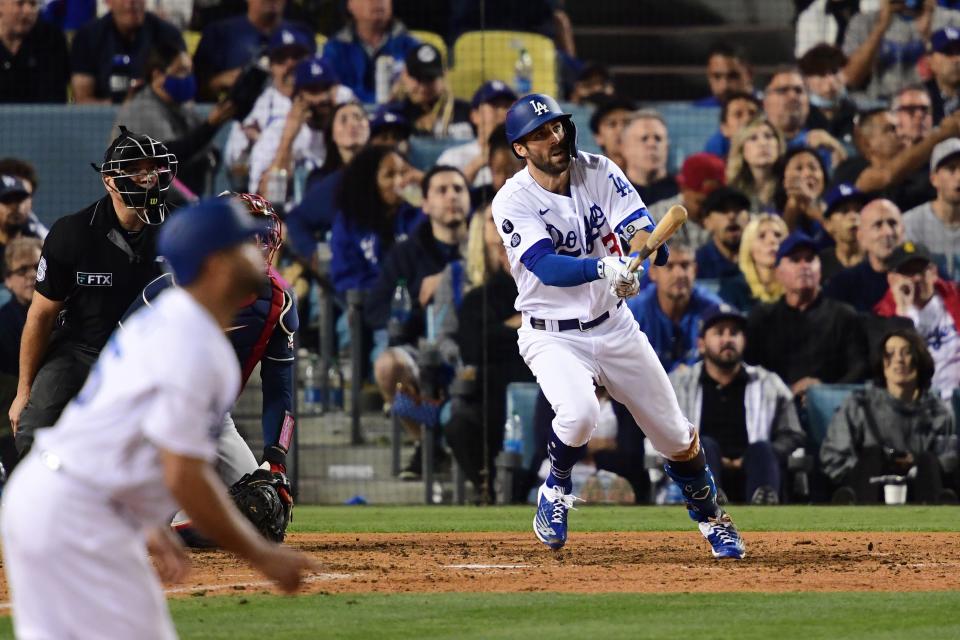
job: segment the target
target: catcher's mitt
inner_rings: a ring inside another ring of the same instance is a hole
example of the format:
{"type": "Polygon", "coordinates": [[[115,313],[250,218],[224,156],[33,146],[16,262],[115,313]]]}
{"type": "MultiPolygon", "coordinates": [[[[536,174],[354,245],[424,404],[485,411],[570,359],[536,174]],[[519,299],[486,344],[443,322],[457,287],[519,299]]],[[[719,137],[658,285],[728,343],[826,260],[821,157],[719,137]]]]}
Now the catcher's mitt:
{"type": "Polygon", "coordinates": [[[288,498],[292,494],[291,485],[284,474],[272,472],[265,469],[257,469],[256,471],[246,474],[229,489],[229,493],[238,508],[267,539],[277,542],[283,542],[285,535],[285,531],[291,519],[292,501],[288,498]]]}

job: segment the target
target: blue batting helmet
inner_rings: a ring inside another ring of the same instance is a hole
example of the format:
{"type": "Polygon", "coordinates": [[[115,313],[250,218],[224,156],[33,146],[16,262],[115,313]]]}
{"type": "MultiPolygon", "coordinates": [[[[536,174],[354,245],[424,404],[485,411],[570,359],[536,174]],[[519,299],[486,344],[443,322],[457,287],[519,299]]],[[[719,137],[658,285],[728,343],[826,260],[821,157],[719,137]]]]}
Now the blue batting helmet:
{"type": "Polygon", "coordinates": [[[562,118],[564,128],[571,139],[570,151],[572,156],[576,157],[576,128],[571,119],[571,114],[565,113],[555,99],[545,94],[529,94],[516,101],[508,111],[505,122],[506,136],[511,145],[546,123],[562,118]]]}

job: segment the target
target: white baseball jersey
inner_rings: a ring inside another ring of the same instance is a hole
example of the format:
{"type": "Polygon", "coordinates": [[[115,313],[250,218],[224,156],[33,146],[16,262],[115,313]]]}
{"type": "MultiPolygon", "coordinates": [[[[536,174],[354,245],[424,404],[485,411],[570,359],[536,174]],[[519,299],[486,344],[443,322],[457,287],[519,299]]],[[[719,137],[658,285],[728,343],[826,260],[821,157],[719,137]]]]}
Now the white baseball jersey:
{"type": "Polygon", "coordinates": [[[581,152],[571,161],[569,196],[552,193],[541,187],[525,168],[509,179],[492,201],[493,216],[507,252],[519,293],[515,305],[517,310],[534,317],[554,320],[569,319],[592,320],[615,306],[619,299],[610,292],[608,283],[602,279],[572,287],[547,286],[523,265],[521,259],[530,248],[545,241],[550,243],[555,253],[578,258],[623,255],[620,237],[626,242],[640,229],[653,223],[641,199],[617,165],[604,156],[581,152]]]}
{"type": "Polygon", "coordinates": [[[235,400],[240,388],[240,373],[234,350],[213,317],[182,289],[172,288],[162,293],[152,306],[140,310],[109,340],[81,392],[68,406],[55,427],[39,431],[33,451],[51,456],[64,475],[96,490],[143,526],[166,523],[178,507],[164,483],[158,447],[187,457],[215,460],[223,417],[235,400]]]}

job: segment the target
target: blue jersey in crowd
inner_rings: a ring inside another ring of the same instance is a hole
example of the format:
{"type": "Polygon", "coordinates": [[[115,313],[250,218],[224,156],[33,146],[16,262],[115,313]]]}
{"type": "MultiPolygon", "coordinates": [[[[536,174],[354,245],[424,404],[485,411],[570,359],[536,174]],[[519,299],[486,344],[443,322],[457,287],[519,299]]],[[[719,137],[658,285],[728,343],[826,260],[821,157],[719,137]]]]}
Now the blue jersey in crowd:
{"type": "Polygon", "coordinates": [[[646,288],[635,297],[628,300],[627,304],[637,321],[641,330],[645,333],[665,370],[669,373],[680,364],[693,365],[699,358],[697,343],[700,317],[709,309],[722,303],[721,299],[708,291],[698,286],[694,286],[687,311],[676,326],[661,309],[657,299],[657,288],[655,284],[646,288]]]}

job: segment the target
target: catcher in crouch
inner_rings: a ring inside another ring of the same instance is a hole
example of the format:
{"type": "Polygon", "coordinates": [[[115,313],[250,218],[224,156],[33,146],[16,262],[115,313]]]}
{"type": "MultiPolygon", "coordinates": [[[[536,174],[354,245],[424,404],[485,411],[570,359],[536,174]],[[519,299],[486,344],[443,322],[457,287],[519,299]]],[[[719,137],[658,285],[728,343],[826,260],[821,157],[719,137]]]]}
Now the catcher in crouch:
{"type": "MultiPolygon", "coordinates": [[[[262,427],[264,446],[260,468],[254,455],[239,433],[230,414],[225,415],[218,447],[217,470],[238,506],[267,538],[282,542],[293,504],[291,490],[286,478],[286,462],[294,425],[292,410],[293,394],[294,340],[298,327],[297,304],[291,288],[272,267],[273,260],[282,244],[282,225],[270,202],[256,194],[223,192],[220,196],[238,203],[265,226],[266,231],[253,238],[266,263],[266,278],[256,295],[250,296],[227,329],[227,335],[236,354],[241,371],[241,390],[259,362],[263,396],[262,427]]],[[[189,546],[203,548],[211,544],[192,527],[189,517],[181,512],[174,517],[173,526],[189,546]]],[[[152,301],[161,291],[176,284],[172,274],[166,274],[148,284],[141,297],[135,301],[127,315],[152,301]]]]}

